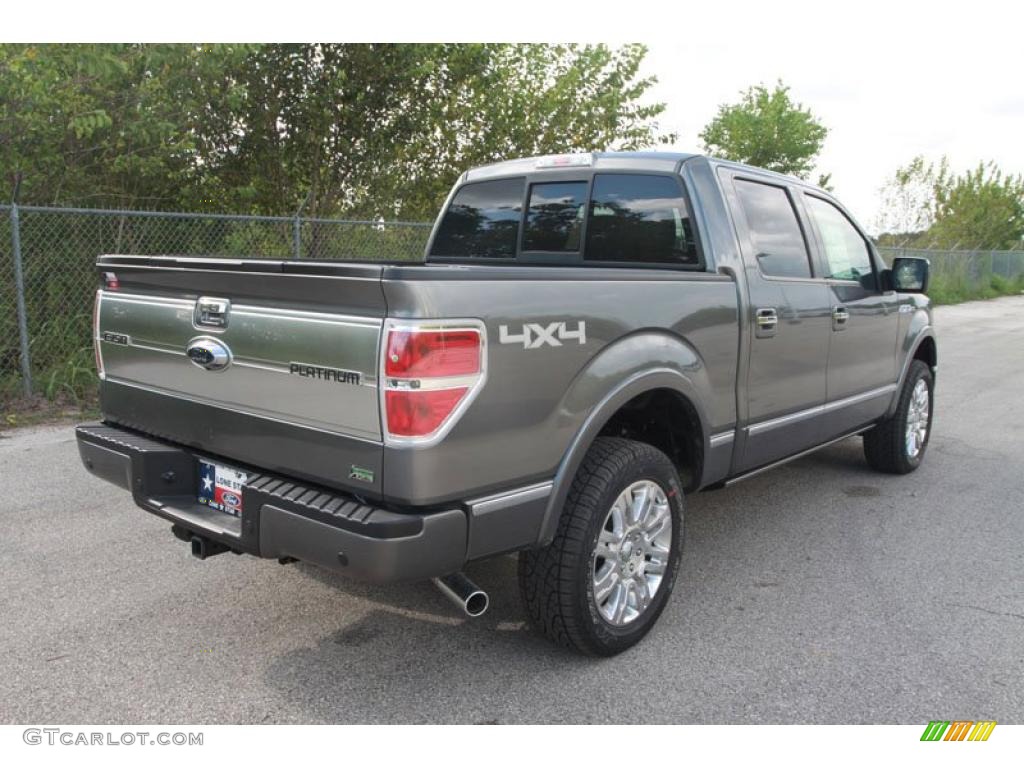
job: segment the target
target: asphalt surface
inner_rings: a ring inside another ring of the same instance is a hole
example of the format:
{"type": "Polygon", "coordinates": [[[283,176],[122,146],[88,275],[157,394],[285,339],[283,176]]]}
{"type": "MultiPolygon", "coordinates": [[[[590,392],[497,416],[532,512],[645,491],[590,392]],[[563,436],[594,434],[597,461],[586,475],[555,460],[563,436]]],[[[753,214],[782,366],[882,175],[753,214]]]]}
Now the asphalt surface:
{"type": "Polygon", "coordinates": [[[492,608],[482,619],[464,621],[429,584],[370,588],[310,567],[225,555],[200,563],[170,533],[168,524],[135,508],[123,492],[90,476],[81,468],[70,427],[10,431],[0,438],[2,548],[0,562],[0,721],[81,723],[326,722],[924,723],[937,718],[1024,723],[1024,393],[1024,296],[937,310],[940,368],[933,438],[923,468],[908,477],[881,476],[867,469],[857,437],[729,489],[692,496],[688,504],[688,541],[675,593],[659,624],[640,646],[613,660],[584,660],[554,647],[525,631],[511,557],[472,566],[470,574],[491,592],[492,608]]]}

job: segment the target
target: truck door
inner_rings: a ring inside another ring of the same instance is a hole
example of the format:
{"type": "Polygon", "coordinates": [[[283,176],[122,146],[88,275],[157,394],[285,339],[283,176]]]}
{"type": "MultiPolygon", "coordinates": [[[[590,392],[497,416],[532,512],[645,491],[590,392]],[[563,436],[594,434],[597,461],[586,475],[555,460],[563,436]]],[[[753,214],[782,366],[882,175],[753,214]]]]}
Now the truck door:
{"type": "Polygon", "coordinates": [[[736,472],[760,467],[815,445],[823,440],[822,420],[826,398],[826,369],[832,321],[828,287],[814,269],[805,224],[795,188],[776,178],[741,172],[725,172],[729,178],[723,180],[740,241],[748,294],[745,322],[749,324],[749,355],[745,385],[740,381],[739,397],[747,402],[747,423],[741,438],[736,472]]]}
{"type": "Polygon", "coordinates": [[[828,286],[832,323],[827,379],[826,437],[840,436],[874,420],[883,415],[892,397],[898,376],[896,353],[898,326],[898,303],[895,291],[881,292],[877,264],[866,238],[840,207],[819,194],[804,193],[803,200],[820,255],[819,266],[828,286]]]}

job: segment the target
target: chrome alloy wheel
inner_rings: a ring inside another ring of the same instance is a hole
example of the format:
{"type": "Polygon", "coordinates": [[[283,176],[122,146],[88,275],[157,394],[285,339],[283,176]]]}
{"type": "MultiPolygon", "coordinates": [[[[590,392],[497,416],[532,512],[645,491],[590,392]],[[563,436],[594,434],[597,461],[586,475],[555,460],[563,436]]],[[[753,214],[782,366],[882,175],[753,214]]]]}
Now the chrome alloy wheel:
{"type": "Polygon", "coordinates": [[[594,599],[599,612],[606,621],[615,626],[625,626],[640,617],[651,603],[661,584],[668,566],[672,539],[672,518],[668,499],[662,487],[650,480],[642,480],[632,484],[622,491],[610,509],[603,524],[592,559],[592,583],[594,599]]]}
{"type": "Polygon", "coordinates": [[[906,424],[905,447],[907,456],[912,459],[917,457],[923,448],[927,435],[930,410],[930,394],[926,380],[921,379],[916,382],[909,401],[906,424]]]}

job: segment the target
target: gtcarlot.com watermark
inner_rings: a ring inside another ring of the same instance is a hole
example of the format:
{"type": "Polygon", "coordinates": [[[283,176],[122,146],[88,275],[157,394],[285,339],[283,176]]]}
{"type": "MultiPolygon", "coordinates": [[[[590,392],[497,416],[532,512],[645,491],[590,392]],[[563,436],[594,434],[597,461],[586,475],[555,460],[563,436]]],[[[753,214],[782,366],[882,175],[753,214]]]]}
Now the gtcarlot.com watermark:
{"type": "Polygon", "coordinates": [[[202,746],[204,734],[200,732],[169,732],[125,731],[119,732],[103,731],[78,731],[55,728],[26,728],[21,736],[27,745],[102,746],[202,746]]]}

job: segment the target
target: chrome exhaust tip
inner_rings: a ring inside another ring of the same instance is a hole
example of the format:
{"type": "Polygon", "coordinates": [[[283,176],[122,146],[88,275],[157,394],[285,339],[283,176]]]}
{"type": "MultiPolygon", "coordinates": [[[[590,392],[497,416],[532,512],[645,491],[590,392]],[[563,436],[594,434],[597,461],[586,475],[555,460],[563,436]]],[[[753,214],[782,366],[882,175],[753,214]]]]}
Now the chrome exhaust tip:
{"type": "Polygon", "coordinates": [[[442,577],[432,579],[433,583],[447,598],[464,612],[467,616],[475,618],[484,614],[489,606],[489,598],[486,592],[481,589],[460,571],[459,572],[442,577]]]}

